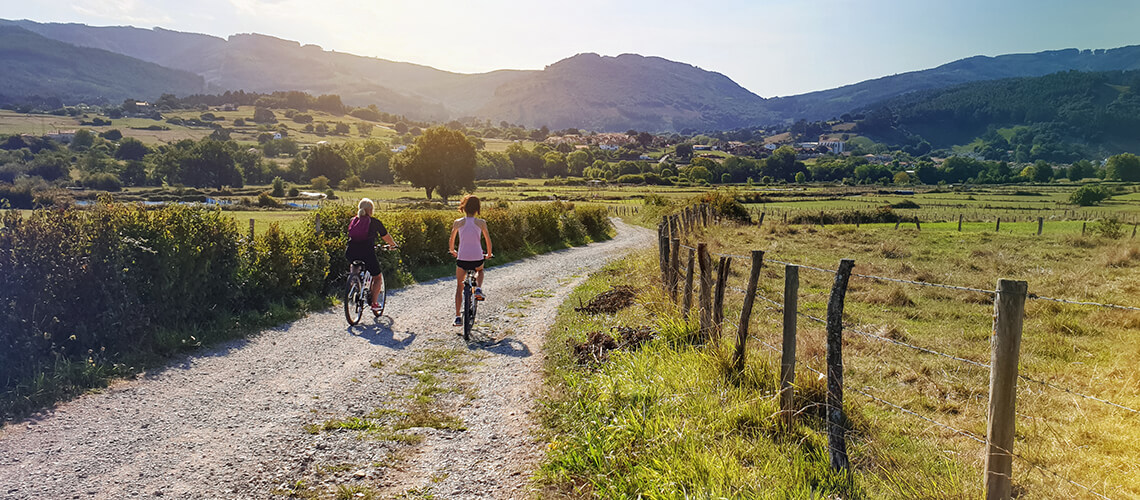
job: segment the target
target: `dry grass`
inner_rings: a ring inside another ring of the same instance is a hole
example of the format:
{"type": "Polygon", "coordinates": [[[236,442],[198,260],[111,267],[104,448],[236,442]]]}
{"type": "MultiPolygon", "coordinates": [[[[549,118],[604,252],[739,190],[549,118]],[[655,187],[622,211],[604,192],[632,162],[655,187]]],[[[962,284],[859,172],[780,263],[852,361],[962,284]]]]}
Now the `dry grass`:
{"type": "MultiPolygon", "coordinates": [[[[703,237],[728,253],[744,254],[753,249],[765,250],[768,258],[833,269],[841,258],[855,258],[855,272],[992,290],[998,278],[1027,280],[1031,292],[1043,296],[1140,306],[1140,248],[1132,242],[1071,235],[1042,236],[981,233],[916,232],[865,226],[855,233],[841,226],[808,230],[772,224],[760,230],[712,229],[703,237]]],[[[856,334],[855,329],[989,364],[993,295],[851,278],[844,320],[854,326],[845,333],[845,368],[848,388],[859,388],[939,422],[985,437],[989,370],[856,334]]],[[[1019,384],[1017,453],[1033,463],[1114,498],[1140,497],[1140,421],[1134,413],[1021,379],[1019,384]]],[[[1027,302],[1019,373],[1039,381],[1134,408],[1140,408],[1140,336],[1140,313],[1032,300],[1027,302]]],[[[849,391],[848,401],[871,418],[871,425],[903,429],[909,434],[942,450],[973,473],[961,491],[946,493],[958,497],[978,496],[983,458],[980,444],[849,391]]],[[[1014,481],[1021,498],[1084,498],[1089,493],[1016,459],[1014,481]]],[[[801,269],[800,310],[823,319],[833,274],[801,269]]],[[[822,326],[801,316],[797,350],[799,363],[823,369],[826,356],[822,326]]],[[[770,344],[779,345],[781,315],[759,307],[752,317],[753,332],[770,344]]],[[[770,265],[761,276],[761,294],[780,301],[784,266],[770,265]]],[[[745,265],[734,267],[729,284],[742,288],[748,272],[745,265]]],[[[727,316],[734,325],[741,298],[730,293],[727,316]]],[[[905,449],[905,442],[878,444],[905,449]]],[[[922,476],[908,479],[922,484],[922,476]]],[[[815,378],[809,371],[799,376],[815,378]]]]}

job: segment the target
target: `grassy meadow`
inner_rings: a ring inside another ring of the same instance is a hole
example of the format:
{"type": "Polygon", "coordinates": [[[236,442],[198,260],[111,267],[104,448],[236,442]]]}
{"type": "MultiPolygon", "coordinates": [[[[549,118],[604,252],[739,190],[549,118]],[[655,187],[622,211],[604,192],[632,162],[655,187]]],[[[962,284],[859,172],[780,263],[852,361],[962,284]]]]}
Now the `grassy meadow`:
{"type": "MultiPolygon", "coordinates": [[[[603,366],[586,370],[568,361],[564,339],[549,342],[555,361],[551,369],[551,449],[539,480],[556,491],[623,497],[638,491],[671,491],[696,497],[741,496],[801,497],[805,487],[816,495],[861,498],[962,498],[982,495],[983,445],[951,428],[985,439],[989,369],[903,346],[900,342],[988,365],[993,308],[990,294],[852,277],[847,295],[844,357],[847,412],[854,428],[848,445],[856,474],[851,484],[819,471],[823,427],[811,405],[821,402],[824,381],[807,367],[825,371],[825,326],[801,315],[797,343],[800,426],[787,432],[776,428],[774,389],[779,357],[781,314],[768,303],[758,300],[750,322],[749,367],[743,380],[723,372],[729,341],[701,350],[670,342],[677,329],[694,328],[677,319],[676,308],[659,292],[655,256],[646,254],[596,277],[601,281],[581,292],[585,301],[611,284],[628,283],[640,288],[637,306],[615,316],[589,317],[564,308],[557,332],[564,338],[584,339],[586,333],[622,324],[656,326],[663,338],[636,352],[618,352],[603,366]],[[591,434],[573,421],[607,422],[607,436],[591,434]],[[910,415],[867,396],[874,396],[922,416],[910,415]],[[755,484],[783,485],[755,492],[755,484]]],[[[771,259],[834,270],[841,258],[855,259],[855,273],[992,290],[999,278],[1026,280],[1033,295],[1140,306],[1140,244],[1127,233],[1115,240],[1093,230],[1082,236],[1079,222],[1057,222],[1038,237],[1034,221],[994,232],[992,223],[957,230],[957,222],[895,228],[894,224],[815,226],[771,223],[764,227],[724,225],[693,234],[685,243],[707,242],[712,253],[744,256],[754,249],[765,251],[768,262],[761,274],[760,294],[781,303],[784,267],[771,259]]],[[[1140,410],[1140,345],[1136,336],[1140,312],[1032,300],[1027,301],[1020,364],[1018,390],[1014,482],[1018,498],[1093,498],[1084,487],[1112,498],[1140,497],[1140,423],[1135,412],[1084,397],[1089,396],[1140,410]]],[[[800,313],[823,319],[834,274],[800,268],[800,313]]],[[[726,296],[726,332],[735,333],[742,294],[730,288],[726,296]]],[[[745,289],[749,262],[733,260],[728,286],[745,289]]]]}

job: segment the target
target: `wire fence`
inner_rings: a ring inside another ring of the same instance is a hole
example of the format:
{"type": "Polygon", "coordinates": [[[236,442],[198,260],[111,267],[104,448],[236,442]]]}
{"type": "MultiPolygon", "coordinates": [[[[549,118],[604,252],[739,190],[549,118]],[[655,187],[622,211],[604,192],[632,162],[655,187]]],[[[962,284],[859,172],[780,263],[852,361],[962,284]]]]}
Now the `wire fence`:
{"type": "MultiPolygon", "coordinates": [[[[871,341],[937,357],[981,370],[963,373],[988,374],[994,367],[989,363],[940,349],[922,345],[909,339],[894,338],[873,331],[887,327],[845,319],[841,322],[843,331],[871,341]]],[[[983,445],[988,445],[993,450],[995,445],[982,436],[937,418],[922,414],[920,410],[895,402],[869,385],[856,385],[848,388],[878,405],[983,445]]],[[[1119,411],[1128,416],[1139,415],[1140,411],[1126,403],[1090,394],[1080,390],[1024,373],[1015,372],[1017,379],[1061,393],[1101,404],[1108,411],[1119,411]]],[[[996,301],[999,295],[998,290],[978,287],[937,283],[870,274],[849,273],[851,277],[878,282],[945,289],[970,293],[983,294],[996,301]]],[[[1107,498],[1102,487],[1098,490],[1023,455],[997,447],[1001,451],[1032,469],[1098,498],[1107,498]]],[[[1140,307],[1112,303],[1041,296],[1025,292],[1024,299],[1126,311],[1140,311],[1140,307]]],[[[837,270],[780,260],[764,254],[763,264],[772,263],[820,272],[829,275],[837,275],[837,270]]],[[[778,314],[784,311],[784,304],[758,291],[752,296],[763,304],[761,308],[778,314]]],[[[746,337],[773,353],[783,354],[779,345],[755,334],[746,337]]],[[[795,315],[818,325],[827,325],[827,320],[798,307],[795,315]]],[[[751,261],[751,256],[728,253],[706,252],[710,257],[725,258],[747,262],[751,261]]],[[[748,291],[740,287],[722,283],[717,284],[740,295],[748,295],[748,291]]],[[[796,365],[823,378],[826,374],[804,362],[796,365]]],[[[1049,416],[1018,413],[1018,417],[1039,420],[1049,416]]],[[[682,244],[678,247],[693,252],[700,251],[697,247],[682,244]]],[[[681,265],[679,269],[688,274],[700,271],[681,265]]],[[[734,274],[726,273],[722,279],[719,275],[714,281],[728,281],[734,274]]],[[[1018,438],[1024,447],[1031,437],[1026,435],[1018,438]]],[[[886,358],[882,358],[884,362],[893,362],[886,358]]],[[[1040,451],[1031,448],[1035,454],[1040,451]]]]}

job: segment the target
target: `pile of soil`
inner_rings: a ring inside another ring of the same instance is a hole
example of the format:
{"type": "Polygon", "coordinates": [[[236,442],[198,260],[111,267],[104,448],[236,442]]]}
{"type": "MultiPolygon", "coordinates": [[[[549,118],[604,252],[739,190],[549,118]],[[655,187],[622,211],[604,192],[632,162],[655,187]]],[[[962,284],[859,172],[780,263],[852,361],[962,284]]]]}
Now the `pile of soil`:
{"type": "Polygon", "coordinates": [[[633,304],[635,295],[635,290],[632,286],[626,285],[618,285],[605,292],[598,295],[585,306],[575,308],[575,311],[582,312],[589,314],[612,314],[633,304]]]}
{"type": "Polygon", "coordinates": [[[606,362],[611,351],[620,349],[625,350],[632,350],[636,349],[646,342],[654,338],[655,334],[648,326],[642,326],[633,328],[622,326],[611,328],[612,334],[596,331],[589,333],[586,341],[582,343],[575,343],[571,341],[572,354],[577,363],[581,365],[606,362]]]}

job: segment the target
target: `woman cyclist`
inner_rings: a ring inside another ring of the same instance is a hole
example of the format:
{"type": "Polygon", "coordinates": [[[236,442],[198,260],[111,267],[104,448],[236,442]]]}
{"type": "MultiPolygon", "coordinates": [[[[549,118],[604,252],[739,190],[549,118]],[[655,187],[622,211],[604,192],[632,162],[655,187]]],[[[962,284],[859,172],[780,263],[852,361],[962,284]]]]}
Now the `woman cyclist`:
{"type": "Polygon", "coordinates": [[[463,326],[461,315],[463,283],[466,272],[473,271],[477,273],[474,294],[476,300],[485,300],[481,286],[483,282],[484,274],[483,264],[485,258],[493,258],[491,241],[485,221],[475,217],[480,211],[480,201],[476,196],[466,195],[459,204],[459,210],[466,215],[454,221],[449,241],[449,251],[456,259],[456,269],[457,287],[455,295],[455,326],[463,326]],[[486,243],[486,249],[485,254],[480,241],[480,235],[486,243]],[[458,251],[455,244],[457,235],[459,239],[458,251]]]}
{"type": "Polygon", "coordinates": [[[374,311],[380,310],[381,306],[377,302],[378,295],[382,288],[383,278],[380,265],[374,249],[378,238],[382,238],[390,247],[397,248],[396,244],[381,222],[372,216],[374,208],[373,202],[369,198],[364,198],[359,201],[357,216],[350,221],[348,232],[349,240],[345,253],[346,258],[350,263],[358,260],[363,262],[368,272],[372,274],[370,305],[374,311]]]}

